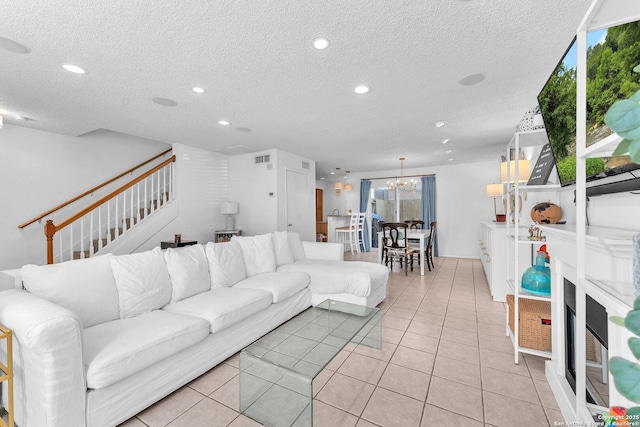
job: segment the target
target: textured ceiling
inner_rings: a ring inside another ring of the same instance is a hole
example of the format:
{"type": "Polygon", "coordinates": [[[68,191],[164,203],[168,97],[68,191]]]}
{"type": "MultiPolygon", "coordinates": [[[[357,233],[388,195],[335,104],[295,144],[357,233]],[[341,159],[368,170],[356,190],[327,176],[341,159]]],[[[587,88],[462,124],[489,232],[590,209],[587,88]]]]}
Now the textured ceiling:
{"type": "Polygon", "coordinates": [[[411,168],[456,163],[498,158],[524,113],[535,104],[538,93],[572,39],[592,0],[468,0],[338,0],[328,1],[260,0],[246,1],[160,0],[60,1],[4,0],[0,17],[0,36],[30,47],[30,53],[23,54],[0,48],[0,107],[7,123],[73,136],[101,128],[170,143],[178,142],[212,150],[232,153],[277,148],[316,160],[318,178],[337,167],[354,172],[399,169],[398,157],[406,157],[405,168],[411,168]],[[78,76],[60,68],[65,62],[85,67],[90,74],[78,76]],[[460,85],[461,78],[479,72],[487,77],[476,85],[460,85]],[[330,39],[329,49],[315,50],[311,42],[320,36],[330,39]],[[153,97],[174,99],[178,106],[168,107],[152,102],[153,97]],[[370,94],[356,95],[352,89],[360,83],[372,86],[370,94]],[[198,95],[190,89],[197,85],[208,92],[198,95]],[[446,127],[434,128],[436,120],[447,120],[446,127]],[[230,127],[217,124],[220,118],[231,122],[230,127]],[[30,118],[16,122],[14,114],[30,118]],[[439,141],[450,138],[446,146],[439,141]]]}

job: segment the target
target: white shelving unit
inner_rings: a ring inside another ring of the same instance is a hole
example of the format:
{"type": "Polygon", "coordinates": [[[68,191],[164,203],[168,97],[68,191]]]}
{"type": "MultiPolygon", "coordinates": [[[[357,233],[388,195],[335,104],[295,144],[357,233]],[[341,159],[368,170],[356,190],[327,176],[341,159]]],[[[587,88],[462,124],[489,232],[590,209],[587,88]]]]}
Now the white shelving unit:
{"type": "MultiPolygon", "coordinates": [[[[508,198],[513,197],[514,202],[507,203],[507,293],[514,295],[514,326],[512,331],[509,325],[508,318],[510,313],[507,313],[506,330],[507,335],[511,337],[514,348],[514,363],[519,364],[519,353],[525,353],[550,358],[551,352],[520,346],[518,313],[520,308],[519,299],[524,298],[534,300],[551,301],[550,297],[533,294],[523,289],[520,285],[522,275],[527,266],[532,265],[534,259],[533,254],[534,248],[546,243],[542,241],[533,241],[528,238],[528,227],[521,226],[524,222],[521,207],[522,203],[521,199],[527,192],[547,192],[554,191],[560,188],[560,184],[536,185],[527,186],[512,177],[519,177],[519,164],[515,161],[513,170],[511,170],[511,163],[508,163],[507,172],[507,192],[508,198]]],[[[521,153],[527,152],[533,164],[538,156],[532,156],[532,152],[538,151],[549,142],[544,129],[530,131],[516,132],[509,143],[507,150],[507,159],[511,159],[511,153],[515,154],[512,159],[520,159],[521,153]]],[[[557,203],[557,195],[554,195],[554,202],[557,203]]]]}
{"type": "MultiPolygon", "coordinates": [[[[560,262],[565,274],[575,274],[575,332],[575,390],[580,391],[574,394],[564,378],[564,345],[561,339],[554,337],[554,358],[546,366],[547,378],[566,420],[586,423],[593,422],[593,414],[608,410],[588,403],[586,397],[586,300],[587,294],[606,308],[608,315],[624,315],[633,304],[634,288],[630,274],[630,268],[615,264],[629,258],[620,256],[622,252],[630,250],[630,237],[638,231],[609,228],[587,227],[586,210],[586,158],[610,156],[622,138],[615,134],[586,147],[586,70],[587,32],[640,20],[640,2],[629,2],[625,0],[594,0],[579,27],[577,33],[577,90],[576,133],[576,224],[567,232],[560,230],[548,230],[555,233],[554,240],[565,245],[562,252],[565,258],[560,262]],[[599,274],[608,277],[628,271],[629,276],[604,279],[595,276],[599,274]],[[609,269],[604,268],[602,263],[608,263],[609,269]],[[607,261],[603,262],[603,254],[607,261]]],[[[609,356],[619,355],[625,357],[629,356],[624,328],[609,325],[609,356]]],[[[612,378],[609,374],[609,406],[631,406],[615,390],[612,378]]],[[[564,322],[554,326],[554,332],[564,332],[564,322]]],[[[552,313],[560,314],[564,308],[559,302],[552,313]]]]}

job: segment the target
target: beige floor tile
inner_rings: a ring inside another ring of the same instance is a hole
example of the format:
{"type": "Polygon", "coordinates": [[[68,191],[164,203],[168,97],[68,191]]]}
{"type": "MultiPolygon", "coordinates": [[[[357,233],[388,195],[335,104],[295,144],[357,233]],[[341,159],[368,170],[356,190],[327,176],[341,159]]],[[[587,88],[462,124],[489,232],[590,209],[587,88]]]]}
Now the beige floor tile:
{"type": "Polygon", "coordinates": [[[377,384],[383,373],[388,362],[355,353],[351,353],[344,363],[340,367],[337,372],[372,384],[377,384]]]}
{"type": "Polygon", "coordinates": [[[444,315],[432,313],[428,312],[418,311],[413,318],[413,320],[425,323],[429,323],[440,326],[444,325],[444,320],[445,316],[444,315]]]}
{"type": "Polygon", "coordinates": [[[533,382],[539,397],[540,401],[545,408],[559,410],[559,407],[550,386],[546,380],[542,380],[534,379],[533,382]]]}
{"type": "Polygon", "coordinates": [[[208,395],[223,385],[239,373],[239,369],[224,363],[217,366],[189,383],[188,386],[203,394],[208,395]]]}
{"type": "Polygon", "coordinates": [[[324,387],[331,377],[335,372],[325,368],[313,379],[313,393],[315,397],[320,390],[324,387]]]}
{"type": "Polygon", "coordinates": [[[235,411],[239,411],[239,376],[236,376],[208,396],[211,398],[235,411]]]}
{"type": "Polygon", "coordinates": [[[511,339],[505,336],[480,335],[479,340],[480,348],[485,349],[504,352],[514,355],[514,350],[511,339]]]}
{"type": "Polygon", "coordinates": [[[506,336],[505,324],[494,324],[488,323],[478,322],[478,331],[479,335],[491,335],[501,337],[506,336]]]}
{"type": "Polygon", "coordinates": [[[546,380],[545,363],[547,359],[532,355],[525,355],[524,357],[526,366],[527,366],[529,371],[532,378],[537,379],[546,380]]]}
{"type": "Polygon", "coordinates": [[[481,386],[481,382],[480,365],[464,362],[439,355],[436,359],[432,375],[435,376],[467,385],[480,388],[481,386]]]}
{"type": "Polygon", "coordinates": [[[444,327],[462,330],[472,332],[478,329],[476,321],[458,317],[453,317],[447,314],[445,318],[444,327]]]}
{"type": "Polygon", "coordinates": [[[422,427],[445,426],[476,427],[484,427],[483,423],[446,410],[427,404],[424,410],[421,424],[419,425],[422,427]]]}
{"type": "Polygon", "coordinates": [[[390,363],[387,367],[383,375],[378,384],[378,386],[421,401],[426,399],[427,392],[430,379],[430,375],[390,363]]]}
{"type": "Polygon", "coordinates": [[[383,326],[382,325],[381,331],[382,335],[381,337],[382,341],[388,342],[394,344],[398,344],[404,335],[404,331],[399,330],[383,326]]]}
{"type": "Polygon", "coordinates": [[[436,338],[440,338],[442,330],[442,326],[430,323],[418,322],[420,321],[412,321],[407,330],[407,332],[416,333],[416,334],[428,336],[436,338]]]}
{"type": "Polygon", "coordinates": [[[398,318],[411,320],[415,314],[416,310],[398,307],[397,308],[395,302],[394,304],[386,313],[387,316],[396,317],[398,318]]]}
{"type": "Polygon", "coordinates": [[[422,402],[382,388],[378,387],[374,392],[361,417],[383,427],[397,427],[418,426],[421,418],[423,406],[422,402]]]}
{"type": "Polygon", "coordinates": [[[427,399],[427,403],[481,422],[483,421],[482,392],[480,389],[437,377],[432,377],[427,399]]]}
{"type": "Polygon", "coordinates": [[[356,427],[379,427],[377,425],[365,420],[361,418],[358,420],[358,424],[357,422],[356,427]]]}
{"type": "Polygon", "coordinates": [[[528,427],[548,427],[547,418],[542,406],[486,391],[484,393],[484,402],[486,423],[499,427],[527,426],[528,427]]]}
{"type": "Polygon", "coordinates": [[[514,352],[508,353],[482,348],[480,351],[480,360],[483,367],[488,367],[511,373],[522,375],[528,377],[530,377],[526,363],[521,358],[519,364],[514,364],[514,352]]]}
{"type": "Polygon", "coordinates": [[[240,352],[238,352],[223,362],[227,364],[228,364],[239,369],[239,366],[240,352]]]}
{"type": "Polygon", "coordinates": [[[480,364],[480,359],[478,347],[468,345],[451,341],[441,340],[438,349],[438,355],[458,360],[469,363],[480,364]]]}
{"type": "Polygon", "coordinates": [[[436,356],[434,354],[425,352],[402,346],[398,346],[398,347],[391,360],[391,363],[425,373],[429,375],[432,371],[436,356]]]}
{"type": "Polygon", "coordinates": [[[321,391],[317,394],[316,399],[357,416],[360,416],[375,388],[374,385],[337,373],[335,373],[321,391]]]}
{"type": "Polygon", "coordinates": [[[427,352],[436,354],[439,341],[437,338],[430,337],[413,333],[407,332],[403,337],[400,343],[400,345],[418,350],[427,352]]]}
{"type": "Polygon", "coordinates": [[[478,346],[478,340],[477,331],[467,331],[459,329],[450,328],[445,326],[442,333],[441,338],[443,340],[451,341],[473,346],[478,346]]]}
{"type": "Polygon", "coordinates": [[[205,398],[205,396],[188,387],[183,387],[138,414],[138,418],[150,427],[164,426],[181,415],[189,409],[205,398]]]}
{"type": "Polygon", "coordinates": [[[243,415],[239,415],[228,427],[259,427],[262,425],[257,422],[243,415]]]}
{"type": "Polygon", "coordinates": [[[195,426],[224,427],[231,423],[238,415],[236,412],[208,398],[205,398],[175,420],[168,424],[168,427],[191,427],[195,426]]]}
{"type": "Polygon", "coordinates": [[[550,426],[558,426],[565,422],[565,420],[563,416],[561,411],[549,408],[543,408],[547,416],[547,420],[548,420],[550,426]]]}
{"type": "Polygon", "coordinates": [[[353,352],[385,361],[390,361],[397,347],[397,345],[385,342],[382,342],[381,349],[372,348],[361,344],[356,347],[353,352]]]}
{"type": "Polygon", "coordinates": [[[498,394],[540,405],[540,400],[538,397],[535,387],[531,378],[483,366],[482,369],[482,384],[483,390],[492,392],[498,394]]]}
{"type": "MultiPolygon", "coordinates": [[[[133,417],[123,423],[118,425],[118,427],[146,427],[147,425],[135,417],[133,417]]],[[[2,419],[4,420],[6,425],[8,425],[8,420],[3,417],[2,419]]]]}
{"type": "Polygon", "coordinates": [[[351,352],[344,350],[343,350],[338,353],[326,367],[328,369],[333,371],[337,371],[342,364],[348,357],[351,353],[351,352]]]}
{"type": "Polygon", "coordinates": [[[382,318],[382,325],[385,327],[396,329],[401,331],[405,331],[409,325],[411,321],[410,319],[406,319],[390,316],[389,314],[385,313],[382,318]]]}
{"type": "Polygon", "coordinates": [[[358,421],[358,417],[336,408],[332,406],[328,405],[321,401],[315,401],[313,404],[313,423],[314,427],[354,427],[358,421]]]}

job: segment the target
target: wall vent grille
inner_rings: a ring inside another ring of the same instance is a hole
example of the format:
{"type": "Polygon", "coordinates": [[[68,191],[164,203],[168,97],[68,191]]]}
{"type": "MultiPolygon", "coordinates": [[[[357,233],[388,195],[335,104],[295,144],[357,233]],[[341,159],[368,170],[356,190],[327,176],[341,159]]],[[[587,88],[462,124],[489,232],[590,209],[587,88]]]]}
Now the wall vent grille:
{"type": "Polygon", "coordinates": [[[255,159],[255,164],[266,163],[268,163],[270,160],[270,155],[266,154],[268,155],[264,155],[256,156],[255,159]]]}

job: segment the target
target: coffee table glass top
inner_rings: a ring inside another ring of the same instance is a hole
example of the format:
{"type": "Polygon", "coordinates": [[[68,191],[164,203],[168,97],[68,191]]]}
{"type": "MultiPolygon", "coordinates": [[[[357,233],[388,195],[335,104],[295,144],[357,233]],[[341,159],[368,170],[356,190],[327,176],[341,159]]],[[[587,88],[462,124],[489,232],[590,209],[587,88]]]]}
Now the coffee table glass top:
{"type": "Polygon", "coordinates": [[[331,300],[327,300],[314,307],[311,307],[275,329],[242,351],[245,355],[254,357],[312,379],[351,341],[374,347],[380,348],[379,323],[371,320],[380,309],[331,300]]]}

